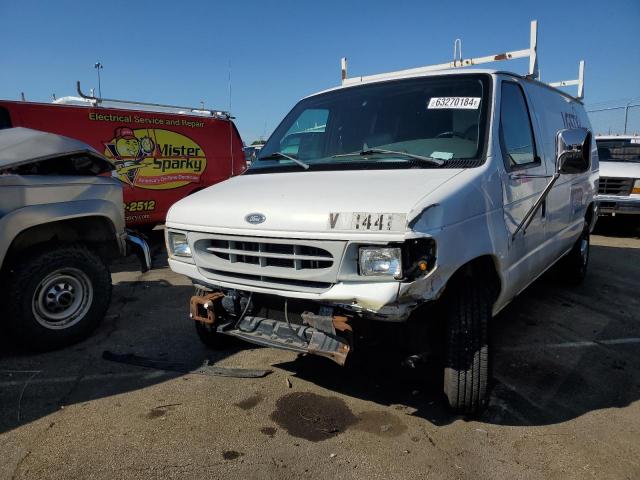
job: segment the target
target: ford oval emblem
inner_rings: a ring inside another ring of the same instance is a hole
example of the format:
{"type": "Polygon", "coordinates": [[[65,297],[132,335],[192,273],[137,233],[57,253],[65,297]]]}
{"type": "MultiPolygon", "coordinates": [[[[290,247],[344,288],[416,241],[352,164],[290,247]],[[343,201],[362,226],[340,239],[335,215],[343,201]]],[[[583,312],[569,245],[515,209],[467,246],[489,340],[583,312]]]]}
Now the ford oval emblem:
{"type": "Polygon", "coordinates": [[[264,215],[260,213],[252,213],[245,216],[245,221],[251,224],[257,225],[258,224],[263,223],[266,219],[265,215],[264,215]]]}

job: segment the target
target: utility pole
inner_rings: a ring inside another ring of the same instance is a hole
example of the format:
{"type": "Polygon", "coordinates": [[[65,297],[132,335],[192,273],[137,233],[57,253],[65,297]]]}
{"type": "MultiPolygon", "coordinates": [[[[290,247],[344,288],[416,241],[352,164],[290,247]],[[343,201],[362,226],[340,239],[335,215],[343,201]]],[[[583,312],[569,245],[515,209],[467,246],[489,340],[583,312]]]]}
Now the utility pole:
{"type": "Polygon", "coordinates": [[[630,106],[633,102],[633,100],[632,100],[628,102],[625,107],[624,124],[624,133],[626,136],[627,132],[628,112],[630,106]]]}
{"type": "Polygon", "coordinates": [[[101,62],[97,62],[94,64],[94,68],[97,70],[98,82],[98,88],[99,98],[102,98],[101,89],[101,85],[100,70],[103,69],[103,64],[102,66],[101,62]]]}

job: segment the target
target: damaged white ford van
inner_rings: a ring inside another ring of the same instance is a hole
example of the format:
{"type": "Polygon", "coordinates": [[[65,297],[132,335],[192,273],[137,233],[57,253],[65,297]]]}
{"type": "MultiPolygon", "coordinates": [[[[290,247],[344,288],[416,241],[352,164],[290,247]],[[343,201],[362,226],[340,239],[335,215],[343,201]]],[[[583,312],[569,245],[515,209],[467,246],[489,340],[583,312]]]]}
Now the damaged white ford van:
{"type": "MultiPolygon", "coordinates": [[[[189,276],[197,287],[190,311],[202,341],[215,347],[226,334],[257,344],[326,356],[343,365],[363,334],[382,322],[395,323],[413,345],[422,326],[442,323],[442,337],[435,340],[443,346],[444,390],[453,409],[471,414],[485,405],[488,395],[488,323],[502,308],[546,270],[560,260],[569,279],[578,283],[586,273],[598,170],[597,151],[581,101],[536,80],[535,61],[529,77],[492,70],[442,69],[477,63],[482,59],[459,60],[448,64],[366,77],[347,78],[343,61],[343,85],[302,99],[281,122],[247,172],[179,201],[169,211],[166,224],[169,264],[173,271],[189,276]]],[[[535,55],[534,35],[530,49],[502,54],[506,58],[535,55]]]]}

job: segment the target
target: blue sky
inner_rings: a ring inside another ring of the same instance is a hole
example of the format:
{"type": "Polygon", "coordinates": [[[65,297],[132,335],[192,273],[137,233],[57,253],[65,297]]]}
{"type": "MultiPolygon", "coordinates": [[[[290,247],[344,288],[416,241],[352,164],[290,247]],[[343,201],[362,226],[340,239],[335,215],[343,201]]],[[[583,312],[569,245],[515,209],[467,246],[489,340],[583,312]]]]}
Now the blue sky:
{"type": "MultiPolygon", "coordinates": [[[[179,2],[85,1],[36,2],[28,0],[0,0],[0,98],[15,99],[24,91],[28,100],[49,101],[53,92],[59,97],[74,94],[76,80],[80,80],[87,90],[97,84],[93,62],[102,61],[102,96],[197,106],[202,99],[208,107],[229,108],[228,77],[230,63],[232,80],[232,111],[244,140],[249,143],[264,134],[268,135],[300,97],[339,84],[339,57],[348,56],[350,75],[365,74],[450,61],[455,37],[462,37],[464,57],[490,54],[528,47],[530,19],[539,20],[539,59],[543,81],[576,78],[579,59],[586,59],[586,104],[640,97],[640,0],[568,1],[493,2],[489,1],[304,1],[183,1],[179,2]]],[[[521,73],[527,71],[526,59],[493,65],[521,73]]]]}

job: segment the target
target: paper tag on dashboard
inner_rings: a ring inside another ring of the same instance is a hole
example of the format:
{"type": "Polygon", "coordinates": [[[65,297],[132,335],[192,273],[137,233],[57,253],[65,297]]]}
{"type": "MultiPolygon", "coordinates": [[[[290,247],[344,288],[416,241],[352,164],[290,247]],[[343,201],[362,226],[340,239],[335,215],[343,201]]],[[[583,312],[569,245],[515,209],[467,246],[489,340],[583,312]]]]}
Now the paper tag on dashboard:
{"type": "Polygon", "coordinates": [[[478,109],[480,104],[481,98],[479,97],[433,97],[429,100],[428,109],[478,109]]]}

